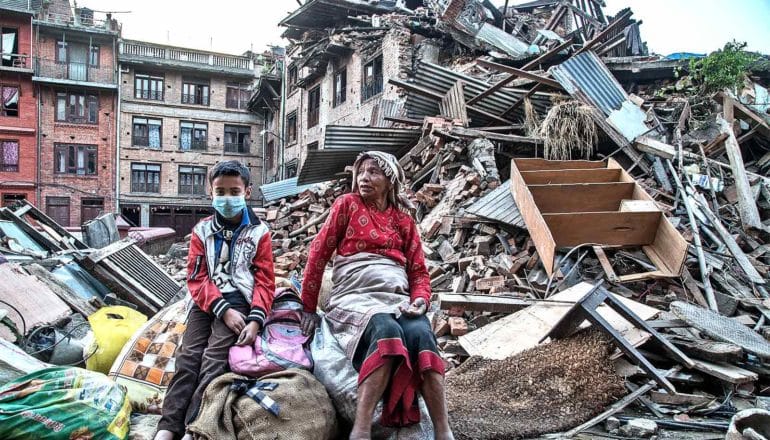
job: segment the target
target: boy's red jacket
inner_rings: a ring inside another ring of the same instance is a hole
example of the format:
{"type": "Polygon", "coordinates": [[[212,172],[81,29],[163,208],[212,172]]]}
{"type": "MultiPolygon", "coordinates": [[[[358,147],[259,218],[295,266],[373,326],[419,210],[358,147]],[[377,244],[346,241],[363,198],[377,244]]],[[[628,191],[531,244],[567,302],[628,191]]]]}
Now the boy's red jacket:
{"type": "MultiPolygon", "coordinates": [[[[246,321],[258,321],[261,328],[272,305],[275,288],[275,278],[273,262],[271,235],[265,223],[255,217],[248,208],[250,224],[240,232],[233,245],[231,269],[233,282],[251,305],[251,309],[246,321]]],[[[215,234],[221,229],[214,216],[202,220],[194,227],[190,244],[187,266],[188,271],[187,286],[194,301],[201,309],[221,318],[230,306],[212,279],[211,268],[216,267],[215,234]]]]}

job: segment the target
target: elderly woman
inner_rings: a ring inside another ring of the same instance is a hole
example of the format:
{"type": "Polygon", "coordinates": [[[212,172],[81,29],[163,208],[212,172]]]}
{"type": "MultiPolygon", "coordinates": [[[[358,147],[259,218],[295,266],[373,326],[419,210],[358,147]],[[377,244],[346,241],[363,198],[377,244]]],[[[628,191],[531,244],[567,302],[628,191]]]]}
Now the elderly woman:
{"type": "Polygon", "coordinates": [[[384,399],[381,423],[386,426],[404,426],[419,422],[420,414],[417,404],[417,392],[423,396],[434,426],[435,439],[453,439],[448,420],[444,389],[444,369],[426,313],[431,295],[430,279],[426,267],[420,238],[415,222],[409,213],[411,204],[400,191],[404,180],[404,172],[393,155],[375,151],[361,153],[354,164],[352,193],[342,196],[334,203],[325,224],[312,243],[302,286],[302,296],[305,312],[302,325],[305,332],[310,332],[318,322],[316,310],[324,269],[336,250],[332,279],[334,287],[324,309],[332,331],[359,373],[358,384],[358,404],[351,439],[370,438],[373,412],[380,399],[384,399]]]}

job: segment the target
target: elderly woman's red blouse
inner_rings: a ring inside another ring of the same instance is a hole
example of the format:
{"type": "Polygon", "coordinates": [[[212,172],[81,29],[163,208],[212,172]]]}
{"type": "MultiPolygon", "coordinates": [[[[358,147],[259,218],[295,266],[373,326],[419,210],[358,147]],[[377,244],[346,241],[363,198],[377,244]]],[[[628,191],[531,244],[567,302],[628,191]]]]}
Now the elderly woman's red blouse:
{"type": "Polygon", "coordinates": [[[423,297],[429,305],[431,294],[430,277],[427,271],[419,233],[413,219],[407,214],[390,205],[385,211],[380,211],[373,205],[365,203],[359,194],[352,193],[341,196],[333,205],[328,218],[311,245],[302,285],[302,298],[305,311],[315,313],[325,267],[335,251],[340,255],[347,256],[362,252],[378,254],[391,259],[404,266],[408,277],[411,301],[423,297]]]}

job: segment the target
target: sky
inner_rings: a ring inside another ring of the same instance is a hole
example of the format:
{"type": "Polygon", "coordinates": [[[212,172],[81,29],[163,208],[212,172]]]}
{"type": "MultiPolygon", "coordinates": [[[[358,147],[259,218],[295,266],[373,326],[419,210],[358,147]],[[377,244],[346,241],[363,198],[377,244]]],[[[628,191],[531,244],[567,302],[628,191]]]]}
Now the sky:
{"type": "MultiPolygon", "coordinates": [[[[248,50],[261,51],[271,44],[285,44],[280,37],[283,30],[276,24],[299,5],[296,0],[81,0],[77,4],[101,11],[131,12],[114,14],[123,24],[123,37],[193,48],[239,54],[248,50]]],[[[747,42],[749,50],[770,54],[770,0],[606,0],[605,14],[613,15],[625,7],[631,7],[637,20],[642,20],[641,33],[651,51],[665,55],[675,52],[708,53],[722,47],[725,43],[734,39],[747,42]]],[[[494,4],[503,5],[505,0],[492,0],[494,4]]],[[[523,2],[511,0],[510,5],[523,2]]]]}

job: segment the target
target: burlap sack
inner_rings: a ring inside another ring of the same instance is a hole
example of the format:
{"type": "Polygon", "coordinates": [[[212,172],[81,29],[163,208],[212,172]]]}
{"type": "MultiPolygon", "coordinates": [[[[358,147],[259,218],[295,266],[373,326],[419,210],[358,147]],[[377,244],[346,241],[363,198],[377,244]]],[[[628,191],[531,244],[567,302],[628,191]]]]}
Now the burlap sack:
{"type": "Polygon", "coordinates": [[[274,391],[263,391],[280,405],[280,413],[278,417],[272,415],[251,398],[247,396],[242,396],[230,391],[230,386],[234,380],[244,377],[231,373],[226,374],[214,380],[206,389],[198,417],[188,428],[192,432],[195,439],[216,440],[225,439],[250,440],[279,440],[332,439],[336,434],[337,427],[334,407],[324,387],[310,372],[297,369],[296,368],[263,376],[259,380],[279,384],[274,391]]]}

